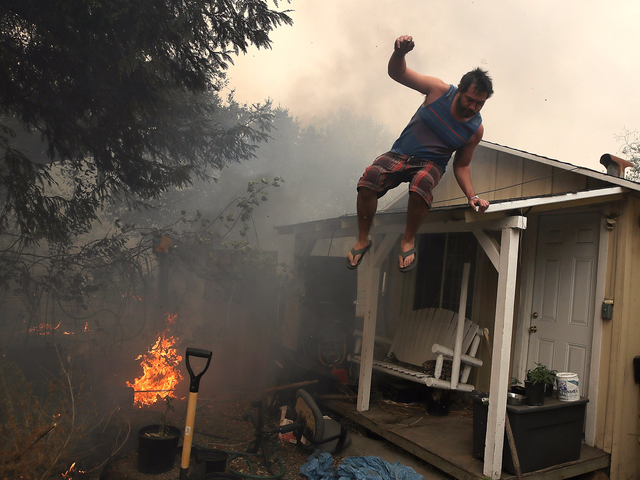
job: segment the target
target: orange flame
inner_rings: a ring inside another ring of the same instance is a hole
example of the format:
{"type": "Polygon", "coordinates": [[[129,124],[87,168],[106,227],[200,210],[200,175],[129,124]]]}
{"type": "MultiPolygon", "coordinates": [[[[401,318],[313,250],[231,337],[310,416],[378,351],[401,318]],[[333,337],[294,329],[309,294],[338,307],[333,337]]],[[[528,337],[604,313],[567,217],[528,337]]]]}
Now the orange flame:
{"type": "Polygon", "coordinates": [[[135,300],[142,301],[143,299],[142,297],[138,295],[134,295],[133,293],[122,294],[122,298],[129,297],[135,300]]]}
{"type": "Polygon", "coordinates": [[[60,322],[54,326],[53,324],[41,323],[35,326],[28,329],[28,333],[32,333],[40,335],[45,335],[52,332],[53,330],[57,330],[60,326],[62,322],[60,322]]]}
{"type": "MultiPolygon", "coordinates": [[[[41,323],[35,326],[31,327],[27,330],[28,333],[38,335],[46,335],[51,334],[55,331],[60,331],[64,335],[74,335],[76,332],[64,331],[59,330],[60,325],[61,327],[62,322],[58,322],[57,325],[49,324],[45,323],[41,323]]],[[[82,331],[86,333],[90,331],[88,326],[88,322],[86,322],[82,331]]]]}
{"type": "MultiPolygon", "coordinates": [[[[145,405],[150,405],[168,396],[175,398],[173,391],[183,377],[177,367],[182,360],[182,356],[178,355],[175,345],[176,341],[173,336],[169,336],[169,328],[160,334],[155,344],[150,348],[146,354],[138,356],[137,359],[142,359],[141,364],[144,373],[132,383],[127,381],[126,386],[134,388],[134,404],[141,408],[145,405]]],[[[169,323],[175,322],[175,316],[168,316],[169,323]]]]}
{"type": "Polygon", "coordinates": [[[73,462],[67,471],[61,474],[62,478],[69,479],[71,479],[72,478],[70,474],[75,470],[76,472],[81,473],[86,473],[86,472],[76,469],[75,468],[76,462],[73,462]]]}

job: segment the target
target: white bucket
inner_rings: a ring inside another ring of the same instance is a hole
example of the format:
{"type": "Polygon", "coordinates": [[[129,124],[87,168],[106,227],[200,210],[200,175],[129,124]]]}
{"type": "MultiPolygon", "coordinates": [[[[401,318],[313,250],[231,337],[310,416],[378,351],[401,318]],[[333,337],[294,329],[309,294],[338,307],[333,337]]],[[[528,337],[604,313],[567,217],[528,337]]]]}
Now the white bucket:
{"type": "Polygon", "coordinates": [[[579,383],[579,379],[577,374],[569,372],[556,373],[556,380],[558,396],[559,400],[568,402],[580,400],[579,383]]]}

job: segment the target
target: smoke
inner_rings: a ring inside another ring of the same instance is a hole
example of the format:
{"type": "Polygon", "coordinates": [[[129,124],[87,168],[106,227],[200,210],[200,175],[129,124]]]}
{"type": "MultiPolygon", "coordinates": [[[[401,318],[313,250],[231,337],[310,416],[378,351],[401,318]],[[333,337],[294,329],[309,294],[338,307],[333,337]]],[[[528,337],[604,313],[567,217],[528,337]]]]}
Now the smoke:
{"type": "Polygon", "coordinates": [[[254,101],[271,97],[303,122],[342,108],[364,116],[371,115],[397,134],[402,129],[421,100],[420,95],[394,83],[386,74],[386,65],[395,38],[403,34],[413,35],[417,48],[407,57],[410,68],[456,84],[463,73],[476,66],[488,69],[494,79],[496,92],[483,111],[486,140],[599,170],[598,160],[603,152],[617,152],[620,147],[614,136],[626,128],[635,130],[638,100],[634,83],[638,70],[633,51],[640,39],[640,33],[635,26],[640,6],[631,2],[617,1],[608,3],[606,8],[594,0],[574,4],[550,1],[505,3],[497,0],[478,2],[359,0],[348,2],[308,0],[291,3],[294,25],[275,31],[273,51],[253,51],[237,60],[229,75],[239,98],[254,101]]]}

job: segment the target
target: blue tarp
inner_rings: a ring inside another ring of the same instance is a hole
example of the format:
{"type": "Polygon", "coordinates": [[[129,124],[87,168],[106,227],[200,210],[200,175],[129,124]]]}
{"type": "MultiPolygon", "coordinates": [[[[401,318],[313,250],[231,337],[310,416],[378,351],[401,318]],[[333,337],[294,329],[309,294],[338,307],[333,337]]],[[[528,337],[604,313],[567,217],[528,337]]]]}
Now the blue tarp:
{"type": "Polygon", "coordinates": [[[312,455],[308,457],[307,461],[300,469],[300,473],[311,480],[424,480],[414,469],[398,463],[392,464],[378,457],[372,456],[346,457],[337,469],[333,466],[333,457],[328,453],[320,453],[317,449],[312,455]]]}

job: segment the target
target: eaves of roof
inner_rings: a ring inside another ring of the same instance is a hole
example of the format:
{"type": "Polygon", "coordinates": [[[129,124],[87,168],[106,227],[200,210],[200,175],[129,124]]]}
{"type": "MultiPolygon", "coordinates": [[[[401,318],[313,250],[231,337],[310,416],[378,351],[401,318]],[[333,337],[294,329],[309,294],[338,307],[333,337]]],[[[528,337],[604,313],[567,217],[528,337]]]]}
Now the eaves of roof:
{"type": "MultiPolygon", "coordinates": [[[[571,207],[581,204],[592,204],[613,201],[620,198],[629,190],[619,186],[612,186],[607,188],[543,195],[532,197],[497,200],[492,203],[486,214],[506,214],[513,211],[521,211],[534,208],[563,207],[571,207]]],[[[292,234],[302,232],[317,232],[329,229],[334,231],[341,228],[353,228],[356,223],[356,214],[349,214],[338,217],[275,227],[279,235],[292,234]]],[[[465,216],[471,219],[474,215],[481,219],[484,214],[474,213],[466,203],[465,204],[453,205],[431,208],[430,216],[452,213],[465,216]]],[[[398,217],[404,217],[407,209],[377,211],[375,222],[379,224],[386,223],[396,223],[400,221],[398,217]]]]}

